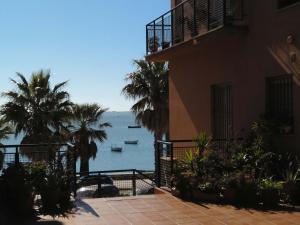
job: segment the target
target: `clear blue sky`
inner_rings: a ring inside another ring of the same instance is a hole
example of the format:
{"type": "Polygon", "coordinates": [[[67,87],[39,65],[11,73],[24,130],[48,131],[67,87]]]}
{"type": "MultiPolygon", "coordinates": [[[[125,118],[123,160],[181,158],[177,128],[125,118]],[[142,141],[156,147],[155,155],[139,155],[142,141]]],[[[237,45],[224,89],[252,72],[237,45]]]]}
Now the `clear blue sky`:
{"type": "MultiPolygon", "coordinates": [[[[120,92],[125,83],[124,76],[133,70],[132,60],[142,58],[145,53],[145,25],[165,12],[170,8],[170,0],[1,0],[0,5],[0,92],[6,91],[12,88],[9,78],[15,78],[15,72],[19,72],[29,77],[31,72],[49,68],[53,74],[52,79],[53,83],[69,80],[67,88],[71,95],[73,101],[78,103],[95,102],[113,110],[122,111],[129,110],[132,103],[123,97],[120,92]]],[[[0,104],[4,103],[4,99],[0,98],[0,104]]]]}

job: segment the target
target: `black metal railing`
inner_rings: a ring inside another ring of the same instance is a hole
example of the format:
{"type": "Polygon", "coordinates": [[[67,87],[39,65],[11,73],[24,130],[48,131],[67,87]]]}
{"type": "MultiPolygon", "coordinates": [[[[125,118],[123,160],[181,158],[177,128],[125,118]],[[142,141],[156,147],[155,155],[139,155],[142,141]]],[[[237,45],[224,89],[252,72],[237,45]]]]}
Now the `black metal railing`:
{"type": "Polygon", "coordinates": [[[243,0],[186,0],[158,18],[146,25],[146,51],[148,55],[170,47],[176,44],[189,40],[193,37],[199,35],[204,34],[214,29],[218,28],[235,20],[243,20],[243,0]]]}
{"type": "Polygon", "coordinates": [[[33,163],[40,162],[44,162],[53,169],[61,169],[68,173],[71,179],[70,184],[73,190],[74,196],[76,196],[75,184],[76,178],[76,159],[75,152],[70,150],[73,146],[67,143],[45,143],[43,144],[31,144],[9,145],[0,145],[0,178],[3,174],[3,170],[7,169],[11,165],[21,164],[25,166],[33,163]]]}
{"type": "Polygon", "coordinates": [[[153,194],[155,185],[154,178],[154,171],[145,171],[133,169],[129,170],[122,170],[100,171],[93,171],[88,173],[77,173],[77,180],[76,185],[77,193],[77,197],[82,198],[95,198],[108,197],[131,196],[150,194],[153,194]]]}
{"type": "MultiPolygon", "coordinates": [[[[194,140],[178,140],[162,141],[157,141],[157,146],[159,154],[157,165],[156,178],[157,176],[156,183],[157,187],[165,187],[172,188],[172,177],[177,164],[185,160],[186,151],[191,150],[196,150],[197,146],[197,142],[194,140]]],[[[217,151],[225,157],[229,154],[233,145],[241,144],[243,140],[241,137],[236,139],[215,139],[211,141],[210,147],[217,151]]]]}
{"type": "Polygon", "coordinates": [[[31,144],[9,145],[0,145],[0,150],[3,158],[1,159],[0,175],[2,170],[13,164],[28,164],[34,162],[41,161],[52,162],[56,162],[68,159],[66,158],[69,157],[67,149],[72,145],[64,143],[63,144],[59,143],[46,143],[44,144],[31,144]]]}

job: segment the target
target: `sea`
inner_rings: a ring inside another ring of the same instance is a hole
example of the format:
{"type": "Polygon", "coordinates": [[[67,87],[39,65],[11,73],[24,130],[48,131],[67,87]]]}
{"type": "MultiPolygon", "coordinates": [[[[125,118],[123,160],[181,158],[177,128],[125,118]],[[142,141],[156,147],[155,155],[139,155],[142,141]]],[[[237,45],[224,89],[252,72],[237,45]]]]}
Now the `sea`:
{"type": "MultiPolygon", "coordinates": [[[[104,112],[101,122],[109,122],[113,126],[110,128],[105,128],[107,135],[107,139],[103,143],[97,142],[98,151],[95,159],[90,159],[89,166],[90,164],[90,171],[117,170],[137,169],[140,170],[154,170],[154,139],[153,134],[149,132],[146,128],[127,128],[131,125],[136,125],[135,120],[135,115],[131,112],[104,112]],[[131,141],[134,140],[138,140],[138,145],[128,145],[123,142],[127,140],[131,141]],[[122,152],[112,152],[111,149],[112,146],[122,147],[122,152]]],[[[4,144],[19,144],[21,139],[20,137],[12,137],[2,142],[4,144]]],[[[77,169],[79,172],[79,160],[77,163],[77,169]]]]}

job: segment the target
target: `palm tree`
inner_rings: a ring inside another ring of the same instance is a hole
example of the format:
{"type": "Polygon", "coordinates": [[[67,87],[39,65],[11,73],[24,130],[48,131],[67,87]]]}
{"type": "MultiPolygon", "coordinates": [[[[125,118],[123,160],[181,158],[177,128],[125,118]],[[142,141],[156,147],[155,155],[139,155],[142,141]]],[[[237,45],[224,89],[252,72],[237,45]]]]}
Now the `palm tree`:
{"type": "MultiPolygon", "coordinates": [[[[168,100],[168,69],[166,63],[156,63],[148,62],[144,60],[135,60],[134,63],[137,67],[137,70],[135,72],[128,74],[125,80],[131,82],[123,88],[122,93],[127,97],[136,101],[130,109],[135,113],[137,122],[143,125],[150,131],[154,133],[155,145],[156,146],[157,140],[161,140],[164,134],[166,134],[168,130],[169,119],[168,100]]],[[[158,171],[158,159],[159,149],[156,147],[155,155],[155,159],[156,171],[158,171]]]]}
{"type": "Polygon", "coordinates": [[[101,124],[101,120],[103,115],[103,113],[108,110],[103,108],[97,104],[83,104],[81,105],[74,105],[72,111],[73,115],[72,124],[73,127],[71,132],[72,140],[74,144],[77,155],[80,159],[80,172],[85,173],[89,172],[89,159],[91,158],[95,159],[98,149],[95,141],[99,141],[102,142],[107,139],[107,135],[104,129],[106,127],[111,127],[111,124],[106,122],[101,124]]]}
{"type": "MultiPolygon", "coordinates": [[[[65,125],[70,117],[71,106],[72,104],[69,99],[69,94],[65,91],[63,89],[67,82],[58,83],[52,89],[50,83],[50,72],[41,70],[37,73],[32,73],[30,81],[27,81],[23,74],[17,73],[19,81],[12,79],[11,80],[16,86],[16,90],[9,91],[2,94],[9,99],[2,107],[0,111],[6,121],[10,121],[15,129],[15,135],[23,134],[24,136],[21,142],[23,144],[28,144],[49,143],[57,141],[58,133],[65,129],[65,125]]],[[[27,150],[31,150],[25,148],[20,151],[25,154],[27,150]]]]}
{"type": "MultiPolygon", "coordinates": [[[[11,133],[12,135],[12,132],[11,127],[8,126],[6,122],[3,118],[0,118],[0,140],[3,140],[8,138],[11,133]]],[[[6,150],[2,148],[2,149],[0,148],[0,170],[2,169],[3,165],[4,157],[4,153],[2,152],[6,150]]],[[[0,147],[4,145],[2,143],[1,144],[0,142],[0,147]]]]}

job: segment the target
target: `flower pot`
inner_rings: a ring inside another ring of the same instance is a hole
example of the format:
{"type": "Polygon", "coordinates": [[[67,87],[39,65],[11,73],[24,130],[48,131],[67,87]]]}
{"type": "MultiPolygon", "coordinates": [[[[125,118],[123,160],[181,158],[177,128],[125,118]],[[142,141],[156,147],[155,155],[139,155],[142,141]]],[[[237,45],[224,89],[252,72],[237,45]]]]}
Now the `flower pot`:
{"type": "Polygon", "coordinates": [[[171,189],[171,194],[176,197],[180,197],[180,191],[174,187],[171,189]]]}
{"type": "Polygon", "coordinates": [[[171,47],[170,46],[170,42],[164,42],[163,41],[162,46],[163,49],[171,47]]]}
{"type": "Polygon", "coordinates": [[[158,45],[151,45],[149,46],[150,52],[155,53],[153,52],[157,52],[158,48],[158,45]]]}
{"type": "Polygon", "coordinates": [[[193,193],[193,200],[199,201],[210,202],[216,202],[218,201],[220,197],[219,194],[215,193],[207,193],[200,190],[194,190],[193,193]]]}
{"type": "Polygon", "coordinates": [[[279,194],[277,190],[262,190],[261,195],[261,199],[264,206],[271,207],[276,207],[278,205],[279,201],[279,194]]]}
{"type": "Polygon", "coordinates": [[[297,185],[297,183],[291,182],[287,182],[283,184],[284,192],[288,195],[288,199],[291,204],[296,205],[300,205],[300,185],[297,185]]]}
{"type": "Polygon", "coordinates": [[[71,206],[71,195],[70,191],[62,191],[60,192],[59,201],[60,207],[65,210],[69,209],[71,206]]]}
{"type": "Polygon", "coordinates": [[[292,132],[292,126],[287,125],[285,126],[281,126],[279,129],[281,134],[291,134],[292,132]]]}
{"type": "Polygon", "coordinates": [[[236,201],[237,199],[237,191],[233,188],[229,188],[231,187],[227,188],[226,188],[222,190],[222,194],[225,201],[230,202],[231,202],[231,203],[236,201]]]}

